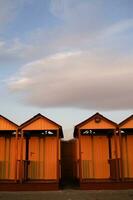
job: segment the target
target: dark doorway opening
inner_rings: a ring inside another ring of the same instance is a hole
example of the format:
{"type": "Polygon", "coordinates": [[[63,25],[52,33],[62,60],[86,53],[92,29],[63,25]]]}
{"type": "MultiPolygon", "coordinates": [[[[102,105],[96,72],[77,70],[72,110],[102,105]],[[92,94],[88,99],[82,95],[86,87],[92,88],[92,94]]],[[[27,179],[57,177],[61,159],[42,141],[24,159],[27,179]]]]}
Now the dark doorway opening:
{"type": "Polygon", "coordinates": [[[61,141],[61,188],[64,189],[71,188],[75,188],[75,190],[78,186],[78,183],[75,177],[75,164],[76,166],[75,159],[74,150],[75,146],[75,142],[74,140],[70,140],[68,141],[61,141]]]}

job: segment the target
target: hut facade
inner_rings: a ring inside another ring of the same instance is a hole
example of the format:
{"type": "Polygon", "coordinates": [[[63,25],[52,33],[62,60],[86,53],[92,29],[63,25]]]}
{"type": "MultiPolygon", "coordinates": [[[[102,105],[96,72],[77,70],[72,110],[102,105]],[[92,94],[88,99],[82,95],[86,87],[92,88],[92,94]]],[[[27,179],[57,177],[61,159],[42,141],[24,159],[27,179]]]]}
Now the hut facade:
{"type": "Polygon", "coordinates": [[[120,153],[119,144],[119,137],[117,134],[117,124],[106,118],[97,112],[96,114],[86,120],[75,126],[74,135],[77,141],[77,173],[77,177],[80,181],[81,185],[84,182],[99,181],[101,181],[106,180],[104,181],[118,180],[120,175],[119,168],[120,153]]]}
{"type": "Polygon", "coordinates": [[[120,143],[121,152],[122,168],[122,179],[129,180],[133,179],[133,115],[132,115],[126,119],[119,124],[120,143]]]}
{"type": "Polygon", "coordinates": [[[0,182],[9,182],[13,181],[13,182],[17,180],[17,161],[18,157],[17,152],[17,134],[18,126],[14,123],[1,115],[0,116],[0,182]]]}
{"type": "Polygon", "coordinates": [[[21,182],[35,182],[52,183],[59,184],[60,174],[60,138],[62,138],[63,137],[62,128],[61,126],[51,120],[40,114],[38,114],[32,118],[24,123],[19,127],[19,130],[21,134],[20,143],[21,148],[20,157],[20,164],[19,177],[21,182]]]}

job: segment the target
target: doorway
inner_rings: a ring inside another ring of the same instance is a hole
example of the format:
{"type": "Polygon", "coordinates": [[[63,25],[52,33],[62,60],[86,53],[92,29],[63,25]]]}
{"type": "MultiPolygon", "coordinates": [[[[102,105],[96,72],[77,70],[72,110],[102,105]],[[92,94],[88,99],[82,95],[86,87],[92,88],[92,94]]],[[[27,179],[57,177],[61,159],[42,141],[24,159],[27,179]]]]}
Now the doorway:
{"type": "Polygon", "coordinates": [[[74,140],[70,140],[68,141],[61,141],[61,186],[63,189],[68,188],[74,188],[78,186],[78,184],[75,178],[75,156],[74,154],[75,142],[74,140]]]}

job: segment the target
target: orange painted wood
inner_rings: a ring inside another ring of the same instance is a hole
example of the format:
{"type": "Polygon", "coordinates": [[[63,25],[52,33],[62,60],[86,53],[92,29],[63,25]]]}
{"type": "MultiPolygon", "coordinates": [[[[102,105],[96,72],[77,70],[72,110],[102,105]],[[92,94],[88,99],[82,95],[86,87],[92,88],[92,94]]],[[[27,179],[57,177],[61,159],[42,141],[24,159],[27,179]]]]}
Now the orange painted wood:
{"type": "Polygon", "coordinates": [[[124,177],[127,178],[133,178],[133,135],[129,135],[127,136],[123,136],[123,154],[124,160],[123,158],[124,173],[124,177]]]}
{"type": "MultiPolygon", "coordinates": [[[[55,179],[56,181],[57,177],[57,138],[55,137],[31,137],[29,140],[29,153],[28,151],[29,157],[28,174],[28,178],[32,180],[44,179],[48,180],[55,179]]],[[[25,151],[23,151],[23,160],[25,160],[25,151]]],[[[24,150],[25,143],[24,141],[23,144],[23,148],[24,150]]],[[[22,158],[22,155],[21,156],[22,158]]]]}
{"type": "Polygon", "coordinates": [[[7,120],[9,119],[6,119],[1,116],[0,117],[0,130],[5,130],[3,131],[8,130],[16,130],[17,129],[17,125],[16,125],[13,123],[9,121],[7,120]]]}
{"type": "Polygon", "coordinates": [[[115,153],[116,167],[116,180],[119,180],[119,171],[118,158],[118,137],[120,137],[116,135],[116,130],[114,130],[114,141],[115,149],[115,153]]]}
{"type": "Polygon", "coordinates": [[[82,144],[81,139],[80,130],[78,130],[79,146],[79,178],[81,183],[82,181],[82,150],[81,146],[82,144]]]}
{"type": "Polygon", "coordinates": [[[15,146],[16,142],[16,141],[15,137],[10,137],[6,138],[4,137],[0,137],[0,179],[13,180],[15,180],[15,174],[16,158],[15,156],[16,152],[16,147],[15,149],[16,145],[15,146]]]}
{"type": "Polygon", "coordinates": [[[56,131],[59,127],[55,124],[54,124],[50,121],[46,119],[40,118],[38,119],[33,122],[29,124],[25,127],[24,126],[23,130],[43,130],[54,129],[55,130],[56,128],[56,131]]]}
{"type": "Polygon", "coordinates": [[[124,180],[124,176],[123,163],[123,154],[122,141],[122,137],[120,129],[118,132],[119,132],[119,140],[120,154],[120,173],[121,171],[120,176],[122,180],[123,182],[124,180]]]}
{"type": "Polygon", "coordinates": [[[93,143],[92,140],[92,136],[81,136],[81,142],[82,162],[82,176],[84,179],[91,178],[99,178],[103,179],[106,178],[110,178],[110,172],[108,160],[109,160],[109,155],[108,142],[108,138],[105,136],[93,136],[93,143]]]}
{"type": "Polygon", "coordinates": [[[131,178],[129,179],[133,178],[133,155],[132,157],[133,153],[133,115],[129,117],[119,124],[120,132],[121,130],[125,132],[125,134],[122,134],[121,139],[122,137],[122,143],[123,159],[123,168],[124,178],[131,178]],[[130,130],[130,134],[128,134],[128,130],[130,130]]]}
{"type": "Polygon", "coordinates": [[[88,123],[85,124],[80,128],[85,129],[114,129],[115,127],[115,125],[111,124],[113,123],[110,123],[106,120],[102,118],[101,119],[100,123],[96,123],[95,119],[90,120],[88,123]]]}

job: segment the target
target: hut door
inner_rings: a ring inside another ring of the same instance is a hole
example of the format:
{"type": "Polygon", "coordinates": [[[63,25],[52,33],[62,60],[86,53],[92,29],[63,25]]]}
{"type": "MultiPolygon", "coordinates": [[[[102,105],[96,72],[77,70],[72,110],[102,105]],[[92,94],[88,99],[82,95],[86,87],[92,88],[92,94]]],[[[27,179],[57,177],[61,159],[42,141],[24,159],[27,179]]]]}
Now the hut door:
{"type": "Polygon", "coordinates": [[[28,169],[28,179],[31,180],[56,180],[57,178],[57,141],[56,137],[31,137],[29,140],[29,145],[28,158],[29,162],[28,169]]]}
{"type": "Polygon", "coordinates": [[[108,139],[106,136],[100,135],[102,136],[82,136],[81,139],[81,156],[82,178],[85,179],[106,179],[110,178],[110,173],[108,159],[109,161],[109,154],[108,139]]]}
{"type": "Polygon", "coordinates": [[[15,172],[14,168],[15,164],[15,150],[16,152],[15,145],[15,138],[13,137],[0,137],[0,179],[7,180],[9,179],[12,180],[15,178],[15,172]]]}
{"type": "Polygon", "coordinates": [[[133,154],[132,156],[133,148],[133,135],[126,135],[122,137],[122,141],[123,157],[123,165],[124,177],[127,178],[133,178],[133,154]]]}
{"type": "Polygon", "coordinates": [[[99,178],[101,179],[105,179],[110,177],[109,166],[108,160],[109,158],[109,153],[108,142],[108,138],[105,136],[94,136],[93,139],[93,157],[94,173],[93,171],[94,175],[94,178],[99,179],[99,178]]]}
{"type": "Polygon", "coordinates": [[[40,152],[40,139],[37,137],[31,137],[29,141],[29,146],[28,155],[29,161],[28,174],[28,178],[31,179],[39,179],[40,177],[39,178],[40,164],[39,160],[40,152]]]}

